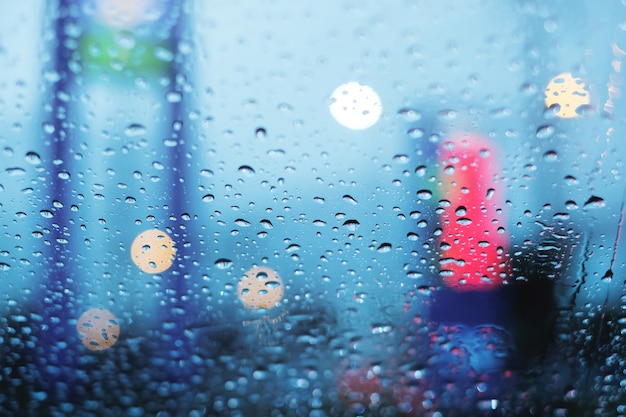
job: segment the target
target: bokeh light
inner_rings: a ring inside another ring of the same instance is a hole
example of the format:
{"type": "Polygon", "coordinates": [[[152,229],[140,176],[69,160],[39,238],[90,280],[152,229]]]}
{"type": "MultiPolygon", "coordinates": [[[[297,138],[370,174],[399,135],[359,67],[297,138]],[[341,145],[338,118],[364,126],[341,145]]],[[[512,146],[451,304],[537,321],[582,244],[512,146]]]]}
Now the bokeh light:
{"type": "Polygon", "coordinates": [[[162,272],[170,268],[175,260],[176,252],[173,241],[167,233],[155,229],[151,229],[141,233],[136,237],[131,246],[131,258],[140,270],[147,273],[154,274],[162,272]]]}
{"type": "Polygon", "coordinates": [[[382,113],[382,107],[380,98],[374,89],[368,86],[359,84],[358,82],[349,82],[338,87],[331,95],[331,102],[329,106],[330,113],[337,122],[346,127],[353,130],[360,130],[372,127],[379,119],[382,113]]]}
{"type": "Polygon", "coordinates": [[[560,108],[556,114],[559,118],[575,118],[579,116],[581,107],[588,106],[591,102],[590,95],[584,82],[581,78],[576,78],[570,73],[561,73],[551,79],[545,90],[545,106],[549,108],[556,105],[560,108]]]}
{"type": "Polygon", "coordinates": [[[277,272],[270,268],[266,267],[254,267],[247,271],[238,284],[238,295],[245,307],[253,309],[269,309],[274,307],[282,299],[284,290],[283,282],[277,272]]]}
{"type": "Polygon", "coordinates": [[[83,345],[88,349],[96,351],[108,349],[116,343],[119,337],[120,331],[120,326],[115,316],[109,310],[100,308],[91,308],[82,314],[77,323],[76,329],[81,335],[83,345]]]}

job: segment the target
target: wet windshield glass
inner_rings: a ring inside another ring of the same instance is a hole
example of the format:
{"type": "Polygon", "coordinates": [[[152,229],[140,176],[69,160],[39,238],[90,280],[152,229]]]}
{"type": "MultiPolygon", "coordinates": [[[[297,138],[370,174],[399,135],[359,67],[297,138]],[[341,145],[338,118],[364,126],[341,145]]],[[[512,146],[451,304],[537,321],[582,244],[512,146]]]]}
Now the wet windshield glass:
{"type": "Polygon", "coordinates": [[[0,17],[0,228],[0,414],[66,416],[624,416],[626,304],[623,249],[625,132],[622,64],[626,59],[626,6],[621,1],[400,1],[392,3],[369,1],[268,2],[61,0],[14,3],[0,17]]]}

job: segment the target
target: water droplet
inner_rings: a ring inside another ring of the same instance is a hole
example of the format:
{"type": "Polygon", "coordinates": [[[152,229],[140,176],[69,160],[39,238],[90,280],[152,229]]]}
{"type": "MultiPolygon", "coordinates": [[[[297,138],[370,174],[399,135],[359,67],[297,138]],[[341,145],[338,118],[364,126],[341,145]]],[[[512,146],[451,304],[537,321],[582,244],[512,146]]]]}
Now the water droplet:
{"type": "Polygon", "coordinates": [[[172,138],[164,138],[163,140],[163,144],[167,147],[174,147],[178,145],[178,141],[176,139],[172,138]]]}
{"type": "Polygon", "coordinates": [[[592,196],[584,203],[583,208],[589,209],[590,208],[600,208],[605,207],[605,201],[603,198],[596,196],[592,196]]]}
{"type": "Polygon", "coordinates": [[[417,176],[422,177],[426,174],[427,168],[426,166],[422,165],[421,165],[417,167],[416,166],[415,173],[417,176]]]}
{"type": "Polygon", "coordinates": [[[43,124],[42,122],[42,127],[45,133],[50,134],[54,133],[55,131],[55,125],[49,122],[44,122],[43,124]]]}
{"type": "Polygon", "coordinates": [[[37,165],[41,163],[41,159],[39,154],[35,152],[31,151],[27,152],[25,156],[25,160],[29,163],[33,165],[37,165]]]}
{"type": "Polygon", "coordinates": [[[451,121],[457,118],[457,113],[455,110],[449,109],[445,109],[441,111],[438,114],[439,119],[443,121],[451,121]]]}
{"type": "Polygon", "coordinates": [[[70,173],[66,171],[59,171],[58,175],[56,176],[63,180],[69,180],[71,177],[70,173]]]}
{"type": "Polygon", "coordinates": [[[225,258],[221,258],[215,261],[215,266],[219,269],[226,269],[232,266],[233,263],[232,260],[225,258]]]}
{"type": "Polygon", "coordinates": [[[214,195],[212,194],[207,194],[203,196],[202,199],[203,202],[210,202],[214,201],[214,195]]]}
{"type": "Polygon", "coordinates": [[[412,122],[420,120],[422,116],[417,110],[409,108],[403,108],[398,111],[398,115],[403,121],[408,122],[412,122]]]}
{"type": "Polygon", "coordinates": [[[260,127],[256,129],[255,134],[257,138],[262,139],[266,138],[267,134],[266,129],[260,127]]]}
{"type": "Polygon", "coordinates": [[[154,48],[154,54],[156,58],[164,62],[172,62],[174,58],[174,55],[172,51],[161,46],[158,46],[154,48]]]}
{"type": "Polygon", "coordinates": [[[462,225],[468,225],[472,223],[472,220],[469,218],[463,217],[456,220],[456,223],[462,225]]]}
{"type": "Polygon", "coordinates": [[[262,226],[262,227],[269,230],[272,229],[273,229],[273,225],[270,220],[264,219],[260,222],[262,226]]]}
{"type": "Polygon", "coordinates": [[[428,200],[432,198],[432,194],[433,195],[431,191],[426,189],[422,189],[422,190],[417,191],[417,197],[422,200],[428,200]]]}
{"type": "Polygon", "coordinates": [[[145,126],[141,124],[130,124],[130,125],[126,127],[124,131],[126,135],[130,137],[139,136],[145,134],[147,130],[145,126]]]}
{"type": "Polygon", "coordinates": [[[50,211],[48,210],[41,210],[40,213],[41,216],[45,218],[51,218],[55,215],[50,211]]]}
{"type": "Polygon", "coordinates": [[[564,179],[567,185],[574,185],[578,184],[579,181],[574,176],[568,175],[564,177],[564,179]]]}
{"type": "Polygon", "coordinates": [[[246,227],[250,226],[250,222],[244,219],[239,218],[235,220],[235,224],[241,227],[246,227]]]}
{"type": "Polygon", "coordinates": [[[349,219],[351,220],[346,220],[343,224],[343,226],[347,228],[350,231],[356,231],[360,224],[357,220],[353,219],[349,219]]]}
{"type": "Polygon", "coordinates": [[[182,93],[175,91],[171,91],[166,94],[166,100],[170,103],[178,103],[182,101],[182,93]]]}
{"type": "Polygon", "coordinates": [[[558,156],[557,152],[553,150],[548,150],[550,151],[545,152],[543,156],[543,157],[546,162],[553,162],[557,161],[557,158],[558,156]]]}
{"type": "Polygon", "coordinates": [[[354,205],[358,204],[357,200],[355,199],[351,196],[347,194],[343,196],[343,200],[349,203],[354,205]]]}
{"type": "Polygon", "coordinates": [[[393,161],[400,164],[404,164],[408,163],[410,159],[408,155],[404,154],[398,154],[393,157],[393,161]]]}
{"type": "Polygon", "coordinates": [[[5,171],[9,176],[18,176],[23,175],[26,173],[25,169],[24,169],[20,167],[13,167],[9,168],[6,168],[5,171]]]}
{"type": "Polygon", "coordinates": [[[409,138],[414,139],[418,139],[423,137],[424,135],[424,130],[420,128],[413,128],[409,130],[408,130],[407,134],[409,138]]]}
{"type": "Polygon", "coordinates": [[[247,165],[241,165],[238,169],[238,171],[248,177],[251,177],[255,175],[255,170],[251,167],[247,165]]]}
{"type": "Polygon", "coordinates": [[[317,226],[318,227],[322,227],[326,226],[327,223],[322,220],[317,219],[313,221],[313,225],[317,226]]]}
{"type": "Polygon", "coordinates": [[[393,246],[389,243],[383,243],[379,245],[377,249],[377,252],[381,253],[385,253],[391,251],[392,247],[393,246]]]}
{"type": "Polygon", "coordinates": [[[296,244],[291,244],[286,248],[286,252],[289,253],[291,253],[296,251],[300,249],[300,245],[296,244]]]}
{"type": "Polygon", "coordinates": [[[543,125],[538,128],[536,132],[536,137],[539,139],[545,139],[549,138],[554,134],[555,130],[554,126],[550,125],[543,125]]]}

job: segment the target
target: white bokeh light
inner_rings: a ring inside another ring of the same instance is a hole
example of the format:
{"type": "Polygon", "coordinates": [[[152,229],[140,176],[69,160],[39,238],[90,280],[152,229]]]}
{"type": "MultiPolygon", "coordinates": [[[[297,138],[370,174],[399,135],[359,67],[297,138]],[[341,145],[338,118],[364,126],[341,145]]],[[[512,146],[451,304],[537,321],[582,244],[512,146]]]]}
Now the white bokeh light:
{"type": "Polygon", "coordinates": [[[372,127],[379,119],[382,113],[382,107],[380,97],[371,87],[355,82],[349,82],[338,87],[331,95],[331,103],[329,106],[330,113],[337,122],[346,127],[353,130],[360,130],[372,127]]]}

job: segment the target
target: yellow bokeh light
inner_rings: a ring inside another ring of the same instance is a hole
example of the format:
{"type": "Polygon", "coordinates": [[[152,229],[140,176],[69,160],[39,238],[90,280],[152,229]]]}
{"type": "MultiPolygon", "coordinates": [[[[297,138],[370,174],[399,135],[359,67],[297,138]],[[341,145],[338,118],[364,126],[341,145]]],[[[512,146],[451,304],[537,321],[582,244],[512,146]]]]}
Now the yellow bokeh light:
{"type": "Polygon", "coordinates": [[[576,78],[570,73],[561,73],[550,80],[545,90],[545,105],[549,108],[556,105],[559,105],[559,111],[556,113],[559,118],[574,118],[580,115],[579,110],[581,106],[588,106],[591,102],[590,95],[586,85],[581,78],[576,78]]]}
{"type": "Polygon", "coordinates": [[[346,127],[353,130],[360,130],[372,127],[379,119],[382,113],[382,107],[380,98],[374,89],[366,85],[362,85],[357,82],[350,82],[340,86],[332,92],[329,108],[331,115],[337,122],[346,127]]]}
{"type": "Polygon", "coordinates": [[[238,296],[247,308],[256,309],[269,309],[274,307],[283,297],[284,288],[282,280],[277,273],[273,269],[266,267],[254,267],[247,271],[238,284],[238,296]]]}
{"type": "Polygon", "coordinates": [[[77,323],[76,329],[81,335],[83,345],[87,348],[95,351],[108,349],[115,344],[119,337],[120,331],[120,327],[116,318],[109,310],[100,308],[91,308],[82,314],[77,323]]]}
{"type": "Polygon", "coordinates": [[[175,260],[176,253],[173,241],[167,233],[154,229],[143,232],[136,237],[131,246],[131,258],[138,268],[147,273],[154,274],[162,272],[170,268],[175,260]]]}

